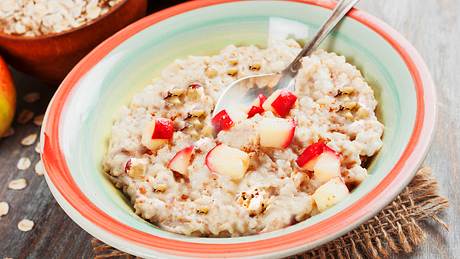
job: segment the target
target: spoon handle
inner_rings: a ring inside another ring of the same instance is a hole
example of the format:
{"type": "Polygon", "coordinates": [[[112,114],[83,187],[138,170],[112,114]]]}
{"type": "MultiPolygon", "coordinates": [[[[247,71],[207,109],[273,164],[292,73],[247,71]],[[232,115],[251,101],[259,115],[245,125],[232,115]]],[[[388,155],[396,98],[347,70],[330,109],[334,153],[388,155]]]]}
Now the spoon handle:
{"type": "Polygon", "coordinates": [[[283,72],[283,77],[288,76],[292,78],[296,75],[301,66],[301,62],[300,62],[302,58],[309,55],[316,50],[316,49],[320,44],[328,35],[334,28],[350,10],[359,0],[341,0],[336,6],[333,11],[330,17],[326,20],[309,44],[304,46],[298,55],[291,63],[283,72]]]}

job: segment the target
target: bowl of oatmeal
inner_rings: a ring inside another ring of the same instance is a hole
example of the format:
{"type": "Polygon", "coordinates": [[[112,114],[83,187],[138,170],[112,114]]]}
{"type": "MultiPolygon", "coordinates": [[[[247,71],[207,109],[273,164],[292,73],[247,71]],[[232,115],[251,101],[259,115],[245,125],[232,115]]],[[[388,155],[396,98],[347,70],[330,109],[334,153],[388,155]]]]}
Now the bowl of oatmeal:
{"type": "MultiPolygon", "coordinates": [[[[243,76],[281,71],[300,50],[300,46],[320,25],[334,5],[334,1],[199,1],[186,3],[157,13],[134,24],[103,43],[81,61],[62,83],[48,109],[41,137],[47,183],[56,199],[70,217],[92,235],[121,250],[144,257],[275,257],[292,255],[313,248],[345,233],[374,215],[397,195],[411,179],[429,147],[435,119],[435,91],[428,70],[416,51],[402,36],[379,20],[359,10],[353,10],[335,33],[310,57],[304,58],[294,91],[278,91],[269,96],[259,96],[249,107],[238,107],[212,116],[215,101],[226,85],[243,76]]],[[[253,87],[270,85],[274,79],[267,78],[254,81],[253,87]]]]}
{"type": "Polygon", "coordinates": [[[0,53],[17,69],[51,83],[58,84],[81,58],[101,42],[116,32],[145,15],[148,1],[142,0],[85,0],[69,1],[25,0],[21,1],[11,0],[0,1],[0,53]]]}

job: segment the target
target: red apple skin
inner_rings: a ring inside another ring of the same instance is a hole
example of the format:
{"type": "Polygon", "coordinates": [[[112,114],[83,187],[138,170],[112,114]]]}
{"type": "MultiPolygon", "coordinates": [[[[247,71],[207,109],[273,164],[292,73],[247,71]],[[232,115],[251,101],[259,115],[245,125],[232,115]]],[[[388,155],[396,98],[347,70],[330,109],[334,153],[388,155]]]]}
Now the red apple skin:
{"type": "MultiPolygon", "coordinates": [[[[185,156],[188,160],[189,164],[195,147],[194,146],[190,146],[183,149],[176,153],[176,155],[168,162],[167,167],[170,168],[171,168],[172,163],[177,159],[178,159],[182,156],[185,156]]],[[[180,172],[178,173],[185,174],[185,172],[184,172],[180,172]]]]}
{"type": "Polygon", "coordinates": [[[212,168],[210,161],[209,163],[209,157],[211,153],[212,155],[212,151],[221,145],[223,144],[218,144],[207,153],[205,159],[205,163],[208,168],[211,172],[212,172],[216,171],[212,168]]]}
{"type": "Polygon", "coordinates": [[[173,137],[174,129],[173,123],[170,119],[160,118],[156,118],[155,120],[155,124],[154,131],[152,134],[152,139],[170,139],[173,137]]]}
{"type": "Polygon", "coordinates": [[[229,115],[224,109],[217,114],[216,115],[211,121],[213,125],[217,132],[221,131],[222,130],[226,130],[230,129],[233,125],[234,123],[230,116],[229,115]]]}
{"type": "Polygon", "coordinates": [[[289,120],[292,126],[290,133],[287,139],[286,138],[286,142],[283,144],[282,148],[287,148],[291,143],[295,134],[296,124],[296,122],[292,119],[289,120]]]}
{"type": "Polygon", "coordinates": [[[0,56],[0,137],[7,131],[11,124],[14,117],[16,105],[16,93],[12,77],[9,69],[7,65],[0,56]]]}
{"type": "Polygon", "coordinates": [[[188,88],[195,89],[202,87],[202,85],[201,84],[196,82],[197,83],[192,83],[188,86],[190,87],[188,88]]]}
{"type": "Polygon", "coordinates": [[[260,107],[262,107],[263,103],[267,100],[267,97],[265,95],[261,94],[259,94],[258,97],[259,104],[257,105],[260,107]]]}
{"type": "Polygon", "coordinates": [[[261,107],[256,106],[252,106],[248,113],[248,118],[251,118],[257,114],[262,114],[264,111],[265,110],[261,107]]]}
{"type": "Polygon", "coordinates": [[[337,155],[338,156],[337,152],[332,149],[325,144],[324,141],[319,141],[313,144],[312,144],[305,149],[299,156],[296,161],[297,165],[302,168],[310,161],[316,158],[324,152],[331,152],[337,155]]]}
{"type": "Polygon", "coordinates": [[[267,98],[265,95],[261,94],[259,94],[256,100],[253,104],[251,108],[248,112],[248,118],[251,118],[257,114],[261,114],[265,111],[262,107],[263,103],[265,102],[267,98]]]}
{"type": "Polygon", "coordinates": [[[297,97],[291,92],[287,90],[281,90],[279,96],[272,102],[271,106],[278,116],[283,117],[287,116],[294,105],[297,99],[297,97]]]}

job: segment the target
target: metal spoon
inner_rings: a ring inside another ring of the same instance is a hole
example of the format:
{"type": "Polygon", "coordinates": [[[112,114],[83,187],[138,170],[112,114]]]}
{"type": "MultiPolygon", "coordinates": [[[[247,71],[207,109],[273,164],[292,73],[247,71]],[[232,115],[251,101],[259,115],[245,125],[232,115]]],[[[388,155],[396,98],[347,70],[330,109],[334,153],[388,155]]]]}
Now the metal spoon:
{"type": "Polygon", "coordinates": [[[239,79],[228,85],[219,98],[215,106],[213,113],[213,117],[222,110],[231,108],[247,106],[255,100],[259,94],[263,94],[268,97],[273,92],[280,89],[287,89],[291,91],[295,91],[295,77],[301,67],[301,59],[312,54],[320,44],[330,33],[335,27],[359,0],[341,0],[334,9],[330,17],[326,20],[310,43],[303,48],[295,59],[279,74],[273,73],[247,76],[239,79]],[[277,83],[271,87],[254,87],[254,79],[265,77],[276,77],[276,76],[280,77],[277,83]]]}

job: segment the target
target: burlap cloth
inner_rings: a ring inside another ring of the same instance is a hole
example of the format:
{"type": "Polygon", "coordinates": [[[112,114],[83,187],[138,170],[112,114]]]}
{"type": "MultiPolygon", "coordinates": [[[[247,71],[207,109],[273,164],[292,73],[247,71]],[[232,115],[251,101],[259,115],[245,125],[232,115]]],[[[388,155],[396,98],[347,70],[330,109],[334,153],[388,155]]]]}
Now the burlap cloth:
{"type": "MultiPolygon", "coordinates": [[[[436,224],[441,226],[447,230],[447,225],[436,216],[442,211],[448,207],[448,200],[438,194],[438,185],[436,180],[432,177],[430,168],[424,167],[418,171],[411,183],[399,194],[393,202],[388,205],[378,214],[360,226],[339,238],[324,245],[291,258],[376,258],[387,257],[392,254],[403,253],[410,253],[426,239],[426,234],[423,228],[424,222],[430,220],[436,224]]],[[[92,239],[92,244],[96,258],[135,258],[135,257],[113,248],[96,239],[92,239]]]]}

